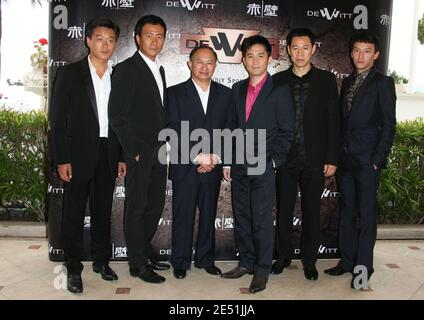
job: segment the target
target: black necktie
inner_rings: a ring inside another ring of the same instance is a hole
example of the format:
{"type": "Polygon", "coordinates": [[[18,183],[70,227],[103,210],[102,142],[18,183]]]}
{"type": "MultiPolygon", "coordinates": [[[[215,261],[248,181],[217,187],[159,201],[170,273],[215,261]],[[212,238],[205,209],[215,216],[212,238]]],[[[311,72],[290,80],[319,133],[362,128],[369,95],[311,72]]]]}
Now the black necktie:
{"type": "Polygon", "coordinates": [[[166,87],[166,83],[165,72],[163,66],[162,67],[161,65],[159,69],[163,84],[163,88],[165,92],[166,87]]]}

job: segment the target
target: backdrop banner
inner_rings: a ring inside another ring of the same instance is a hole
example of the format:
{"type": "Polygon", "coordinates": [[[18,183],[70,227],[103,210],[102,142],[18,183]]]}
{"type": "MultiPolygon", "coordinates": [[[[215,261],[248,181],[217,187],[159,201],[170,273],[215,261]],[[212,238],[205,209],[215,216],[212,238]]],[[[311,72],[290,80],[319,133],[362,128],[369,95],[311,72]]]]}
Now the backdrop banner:
{"type": "MultiPolygon", "coordinates": [[[[142,15],[153,14],[160,16],[165,20],[168,29],[163,51],[159,57],[166,71],[166,79],[169,86],[185,81],[190,75],[187,65],[188,55],[192,48],[201,45],[211,46],[217,52],[219,63],[212,79],[229,87],[248,76],[241,62],[241,43],[245,37],[260,34],[268,38],[273,46],[273,60],[269,70],[271,74],[287,69],[290,65],[285,39],[289,31],[298,27],[309,27],[317,37],[317,50],[313,60],[315,66],[330,71],[336,75],[338,84],[353,71],[349,56],[348,40],[355,30],[368,29],[379,37],[381,44],[377,68],[383,72],[387,72],[392,6],[392,0],[263,0],[241,0],[237,1],[209,0],[69,0],[50,2],[49,77],[49,92],[51,92],[56,72],[59,67],[83,58],[88,53],[84,43],[85,25],[95,17],[105,17],[111,19],[121,27],[121,33],[115,53],[110,62],[114,65],[132,55],[136,50],[133,34],[135,23],[142,15]]],[[[319,248],[319,258],[338,258],[337,240],[338,228],[339,195],[334,177],[326,180],[322,195],[321,218],[321,244],[319,248]]],[[[216,260],[237,260],[237,251],[234,240],[234,222],[231,204],[230,183],[223,182],[215,221],[216,237],[216,260]]],[[[53,261],[64,261],[61,236],[63,197],[63,185],[57,176],[56,170],[51,164],[48,191],[48,220],[49,258],[53,261]]],[[[123,233],[123,216],[125,197],[125,189],[123,179],[117,179],[112,212],[112,224],[113,260],[127,260],[127,253],[123,233]]],[[[154,240],[155,257],[165,261],[170,257],[172,221],[172,185],[168,180],[165,207],[154,240]]],[[[296,258],[300,254],[301,219],[300,196],[299,192],[293,223],[293,241],[296,258]]],[[[85,260],[91,260],[90,245],[90,214],[88,208],[84,226],[85,260]]]]}

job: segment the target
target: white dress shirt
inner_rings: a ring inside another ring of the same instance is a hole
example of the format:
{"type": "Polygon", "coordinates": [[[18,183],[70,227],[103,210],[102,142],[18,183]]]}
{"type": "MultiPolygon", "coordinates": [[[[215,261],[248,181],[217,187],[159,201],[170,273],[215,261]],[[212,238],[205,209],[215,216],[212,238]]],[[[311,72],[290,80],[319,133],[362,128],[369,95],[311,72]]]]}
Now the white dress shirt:
{"type": "MultiPolygon", "coordinates": [[[[210,82],[206,91],[204,91],[192,78],[192,80],[197,91],[199,95],[205,115],[206,115],[207,111],[208,99],[209,99],[210,87],[211,82],[210,82]]],[[[196,164],[198,163],[198,159],[199,155],[197,155],[193,162],[196,164]]],[[[222,162],[220,157],[218,155],[218,163],[221,164],[222,162]]]]}
{"type": "Polygon", "coordinates": [[[149,58],[146,56],[139,50],[139,53],[148,66],[152,73],[155,79],[160,93],[162,104],[163,107],[164,95],[164,88],[162,78],[159,70],[160,66],[160,64],[157,58],[155,59],[157,60],[153,61],[149,58]]]}
{"type": "Polygon", "coordinates": [[[90,54],[88,58],[89,67],[94,88],[96,100],[100,133],[100,137],[108,137],[108,105],[109,97],[111,89],[111,71],[110,67],[106,70],[101,79],[98,75],[94,66],[91,61],[90,54]]]}
{"type": "Polygon", "coordinates": [[[204,91],[192,78],[192,81],[199,95],[205,115],[206,115],[209,96],[210,90],[210,82],[206,91],[204,91]]]}

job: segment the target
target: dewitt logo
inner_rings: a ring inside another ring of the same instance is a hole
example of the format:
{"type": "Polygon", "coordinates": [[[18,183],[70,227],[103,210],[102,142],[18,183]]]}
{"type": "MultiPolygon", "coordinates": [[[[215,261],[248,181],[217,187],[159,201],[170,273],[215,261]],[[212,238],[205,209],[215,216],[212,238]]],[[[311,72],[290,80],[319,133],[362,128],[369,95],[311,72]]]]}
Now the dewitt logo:
{"type": "Polygon", "coordinates": [[[328,21],[339,19],[347,19],[351,20],[354,19],[353,24],[355,29],[368,29],[368,10],[366,6],[362,5],[358,5],[354,7],[353,12],[343,12],[337,9],[338,8],[330,9],[326,7],[319,10],[308,10],[306,14],[309,17],[313,17],[324,18],[328,21]]]}
{"type": "MultiPolygon", "coordinates": [[[[242,61],[241,44],[244,38],[259,34],[259,31],[255,30],[240,30],[230,29],[208,28],[202,28],[205,34],[204,35],[198,34],[182,34],[181,39],[181,54],[189,54],[192,49],[202,45],[211,46],[217,53],[219,62],[224,63],[238,64],[242,61]]],[[[279,39],[268,39],[272,46],[272,57],[277,60],[279,56],[279,39]]]]}
{"type": "Polygon", "coordinates": [[[50,194],[63,194],[64,192],[64,188],[57,188],[52,185],[49,182],[48,187],[47,193],[50,194]]]}
{"type": "Polygon", "coordinates": [[[338,18],[340,15],[340,18],[344,18],[347,17],[351,18],[352,14],[348,13],[342,13],[338,10],[336,9],[335,8],[331,14],[330,13],[328,8],[325,8],[320,10],[321,15],[327,19],[328,20],[333,20],[333,18],[338,18]]]}
{"type": "Polygon", "coordinates": [[[166,1],[166,6],[168,7],[172,7],[176,8],[180,7],[185,8],[189,11],[193,11],[195,9],[209,9],[213,10],[215,8],[216,4],[212,3],[203,3],[203,1],[197,0],[181,0],[179,1],[166,1]]]}
{"type": "MultiPolygon", "coordinates": [[[[321,198],[321,199],[326,198],[339,198],[340,196],[340,192],[334,191],[332,191],[326,188],[325,187],[322,193],[321,198]]],[[[302,197],[302,192],[300,191],[298,191],[298,196],[299,198],[302,197]]]]}
{"type": "Polygon", "coordinates": [[[62,249],[54,248],[49,242],[49,253],[56,255],[59,255],[64,254],[64,250],[62,249]]]}
{"type": "Polygon", "coordinates": [[[340,197],[340,193],[336,191],[332,191],[326,188],[325,188],[322,193],[321,198],[321,199],[330,197],[332,198],[336,198],[340,197]]]}
{"type": "MultiPolygon", "coordinates": [[[[67,61],[61,60],[55,60],[51,58],[49,58],[48,63],[49,67],[58,67],[63,66],[67,64],[67,61]]],[[[49,184],[48,191],[49,193],[52,192],[53,187],[49,184]]],[[[64,191],[60,192],[63,193],[63,192],[64,191]]]]}
{"type": "Polygon", "coordinates": [[[172,225],[172,220],[166,220],[162,218],[161,217],[158,223],[158,226],[162,225],[166,226],[166,225],[170,226],[168,225],[172,225]]]}
{"type": "Polygon", "coordinates": [[[331,71],[329,71],[335,75],[337,79],[343,79],[349,76],[349,74],[347,73],[341,73],[338,71],[334,69],[331,69],[331,71]]]}
{"type": "Polygon", "coordinates": [[[324,254],[337,253],[338,249],[336,248],[328,248],[322,245],[321,244],[318,250],[319,255],[320,254],[324,254]]]}
{"type": "Polygon", "coordinates": [[[297,225],[301,226],[302,224],[302,223],[301,219],[297,217],[293,217],[293,226],[299,226],[297,225]]]}

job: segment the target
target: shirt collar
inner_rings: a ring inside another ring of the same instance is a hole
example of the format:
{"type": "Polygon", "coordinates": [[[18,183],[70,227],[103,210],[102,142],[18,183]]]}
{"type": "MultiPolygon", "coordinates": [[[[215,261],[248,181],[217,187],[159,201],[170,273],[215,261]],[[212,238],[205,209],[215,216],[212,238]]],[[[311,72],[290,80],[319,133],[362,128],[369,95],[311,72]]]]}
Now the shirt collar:
{"type": "Polygon", "coordinates": [[[153,61],[145,55],[139,50],[138,51],[139,53],[143,59],[148,65],[151,69],[152,67],[156,68],[159,68],[160,64],[160,63],[157,57],[156,57],[155,61],[153,61]]]}
{"type": "Polygon", "coordinates": [[[194,83],[195,87],[197,90],[198,91],[205,94],[209,92],[210,91],[211,81],[209,83],[207,90],[205,91],[195,82],[193,78],[191,78],[192,82],[194,83]]]}
{"type": "Polygon", "coordinates": [[[260,90],[262,88],[269,76],[268,72],[265,77],[255,86],[252,85],[250,80],[249,78],[248,86],[250,90],[260,90]]]}
{"type": "MultiPolygon", "coordinates": [[[[91,72],[97,73],[97,71],[94,65],[91,60],[91,55],[88,55],[88,60],[89,68],[91,72]]],[[[112,73],[112,69],[111,65],[108,64],[108,67],[106,72],[110,74],[109,75],[112,73]]]]}
{"type": "Polygon", "coordinates": [[[367,70],[360,73],[358,73],[355,69],[354,73],[354,77],[357,78],[357,77],[362,79],[363,81],[366,78],[373,68],[374,67],[372,67],[367,70]]]}
{"type": "Polygon", "coordinates": [[[291,72],[292,76],[296,79],[309,79],[309,78],[313,72],[314,67],[311,63],[311,67],[310,69],[307,73],[302,76],[300,76],[296,75],[293,69],[293,65],[291,68],[291,72]]]}

